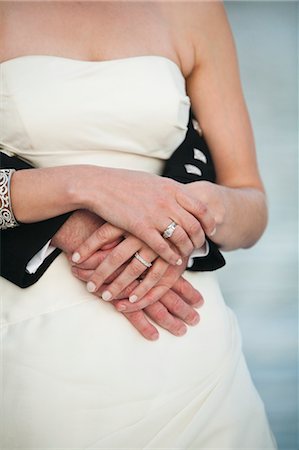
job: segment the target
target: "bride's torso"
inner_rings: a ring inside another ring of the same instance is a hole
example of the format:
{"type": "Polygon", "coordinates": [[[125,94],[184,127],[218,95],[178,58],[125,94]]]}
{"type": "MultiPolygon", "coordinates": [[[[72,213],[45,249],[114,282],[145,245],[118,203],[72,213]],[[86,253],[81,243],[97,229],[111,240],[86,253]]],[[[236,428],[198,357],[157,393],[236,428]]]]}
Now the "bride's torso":
{"type": "Polygon", "coordinates": [[[96,164],[105,166],[143,170],[159,173],[164,162],[183,140],[187,129],[190,101],[185,90],[185,81],[178,66],[170,59],[158,56],[144,56],[97,62],[84,61],[52,56],[35,55],[14,58],[1,64],[0,116],[1,120],[1,134],[0,143],[4,150],[18,155],[40,167],[73,164],[96,164]]]}

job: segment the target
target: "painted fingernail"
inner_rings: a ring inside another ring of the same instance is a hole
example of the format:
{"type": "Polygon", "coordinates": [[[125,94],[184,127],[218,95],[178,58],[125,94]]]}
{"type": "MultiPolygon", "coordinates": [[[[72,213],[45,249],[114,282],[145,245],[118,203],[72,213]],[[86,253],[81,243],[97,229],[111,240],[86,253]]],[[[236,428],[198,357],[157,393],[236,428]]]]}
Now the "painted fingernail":
{"type": "Polygon", "coordinates": [[[109,293],[108,289],[106,292],[105,290],[102,294],[102,296],[101,296],[104,301],[110,301],[108,300],[112,299],[112,295],[110,291],[109,293]]]}
{"type": "Polygon", "coordinates": [[[131,295],[129,298],[129,302],[131,303],[135,303],[138,299],[137,295],[131,295]]]}
{"type": "Polygon", "coordinates": [[[92,293],[96,291],[96,285],[91,281],[90,280],[87,284],[87,291],[92,293]]]}
{"type": "Polygon", "coordinates": [[[73,253],[72,257],[72,261],[75,263],[79,262],[79,261],[81,257],[79,253],[78,252],[74,252],[76,253],[73,253]]]}
{"type": "Polygon", "coordinates": [[[180,264],[181,266],[183,262],[181,258],[179,258],[176,263],[176,265],[180,266],[180,264]]]}
{"type": "Polygon", "coordinates": [[[210,236],[211,236],[215,235],[216,231],[216,226],[210,234],[210,236]]]}

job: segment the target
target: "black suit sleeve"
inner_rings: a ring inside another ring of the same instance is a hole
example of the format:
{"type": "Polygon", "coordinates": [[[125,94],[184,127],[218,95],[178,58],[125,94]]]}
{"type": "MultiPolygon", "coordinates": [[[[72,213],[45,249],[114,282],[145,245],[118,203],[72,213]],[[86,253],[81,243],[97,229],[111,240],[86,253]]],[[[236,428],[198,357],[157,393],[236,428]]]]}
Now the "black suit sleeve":
{"type": "MultiPolygon", "coordinates": [[[[215,182],[216,175],[211,155],[205,139],[194,128],[195,118],[191,111],[189,119],[187,135],[183,142],[166,163],[162,175],[176,180],[182,183],[186,183],[203,180],[215,182]]],[[[206,256],[193,258],[193,264],[187,270],[196,271],[210,271],[218,269],[225,265],[225,261],[217,245],[207,238],[209,245],[209,252],[206,256]]]]}
{"type": "MultiPolygon", "coordinates": [[[[0,274],[13,283],[23,288],[27,287],[35,283],[42,275],[60,252],[57,248],[44,262],[34,274],[30,274],[26,272],[26,267],[31,258],[49,241],[71,214],[65,214],[54,218],[30,224],[22,224],[15,228],[1,230],[0,239],[1,249],[0,274]]],[[[17,170],[32,168],[28,163],[16,157],[10,157],[3,153],[0,154],[1,169],[8,168],[13,168],[17,170]]]]}

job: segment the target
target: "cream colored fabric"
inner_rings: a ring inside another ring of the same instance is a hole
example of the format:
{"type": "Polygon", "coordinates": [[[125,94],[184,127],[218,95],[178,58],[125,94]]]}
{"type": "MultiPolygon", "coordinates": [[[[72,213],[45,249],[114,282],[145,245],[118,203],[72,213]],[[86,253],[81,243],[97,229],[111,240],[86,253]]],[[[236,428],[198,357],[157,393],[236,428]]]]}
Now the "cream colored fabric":
{"type": "MultiPolygon", "coordinates": [[[[263,405],[253,385],[241,351],[241,339],[234,314],[224,303],[215,275],[211,273],[186,273],[186,277],[200,290],[206,300],[201,312],[201,322],[180,339],[161,329],[159,341],[147,342],[110,304],[102,302],[87,292],[84,284],[72,277],[66,257],[60,255],[37,284],[23,290],[1,278],[2,384],[2,430],[1,443],[4,449],[22,448],[131,449],[274,449],[275,445],[266,418],[263,405]]],[[[163,162],[184,138],[189,110],[189,100],[186,95],[184,80],[178,66],[166,58],[155,56],[129,58],[104,62],[86,62],[54,57],[33,56],[14,59],[2,64],[1,121],[5,126],[1,143],[8,152],[14,152],[40,166],[87,163],[160,172],[163,162]]]]}

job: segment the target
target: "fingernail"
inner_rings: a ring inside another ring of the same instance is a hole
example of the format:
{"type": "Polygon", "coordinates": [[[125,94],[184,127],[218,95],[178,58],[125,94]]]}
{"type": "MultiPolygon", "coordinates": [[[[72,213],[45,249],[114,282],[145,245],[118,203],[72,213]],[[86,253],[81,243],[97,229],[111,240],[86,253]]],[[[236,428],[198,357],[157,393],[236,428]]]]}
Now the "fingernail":
{"type": "Polygon", "coordinates": [[[90,280],[87,284],[87,291],[92,293],[96,291],[96,285],[91,281],[90,280]]]}
{"type": "Polygon", "coordinates": [[[72,261],[75,263],[79,262],[79,261],[81,257],[79,253],[78,252],[74,252],[76,253],[73,253],[72,257],[72,261]]]}
{"type": "Polygon", "coordinates": [[[216,226],[210,234],[210,236],[211,236],[215,235],[216,231],[216,226]]]}
{"type": "Polygon", "coordinates": [[[153,341],[158,339],[159,338],[159,334],[157,333],[153,333],[150,337],[151,341],[152,339],[153,341]]]}
{"type": "Polygon", "coordinates": [[[183,327],[179,329],[176,334],[179,336],[181,336],[185,334],[187,332],[187,328],[185,327],[183,327]]]}
{"type": "Polygon", "coordinates": [[[200,319],[200,318],[199,316],[195,316],[194,318],[189,321],[189,322],[191,325],[195,325],[199,323],[200,319]]]}
{"type": "Polygon", "coordinates": [[[181,266],[183,262],[181,258],[179,258],[176,263],[176,265],[180,266],[180,264],[181,266]]]}
{"type": "Polygon", "coordinates": [[[131,303],[135,303],[138,299],[137,295],[131,295],[129,298],[129,302],[131,303]]]}
{"type": "Polygon", "coordinates": [[[101,296],[104,301],[110,301],[108,300],[112,299],[112,294],[107,290],[108,291],[104,291],[102,294],[102,296],[101,296]]]}

